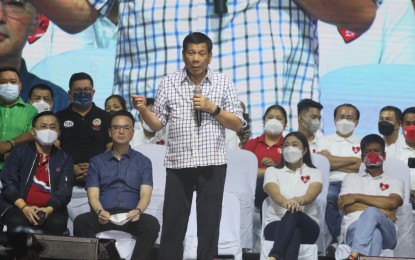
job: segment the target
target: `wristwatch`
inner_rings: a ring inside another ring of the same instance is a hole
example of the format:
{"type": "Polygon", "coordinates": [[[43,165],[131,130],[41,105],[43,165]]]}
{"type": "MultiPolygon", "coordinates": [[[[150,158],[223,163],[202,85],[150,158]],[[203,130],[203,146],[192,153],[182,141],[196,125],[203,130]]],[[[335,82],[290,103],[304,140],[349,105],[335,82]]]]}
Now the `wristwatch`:
{"type": "Polygon", "coordinates": [[[221,110],[221,109],[218,105],[213,113],[210,113],[211,116],[215,116],[219,114],[221,110]]]}
{"type": "Polygon", "coordinates": [[[102,209],[100,209],[96,211],[96,214],[99,216],[102,211],[102,209]]]}

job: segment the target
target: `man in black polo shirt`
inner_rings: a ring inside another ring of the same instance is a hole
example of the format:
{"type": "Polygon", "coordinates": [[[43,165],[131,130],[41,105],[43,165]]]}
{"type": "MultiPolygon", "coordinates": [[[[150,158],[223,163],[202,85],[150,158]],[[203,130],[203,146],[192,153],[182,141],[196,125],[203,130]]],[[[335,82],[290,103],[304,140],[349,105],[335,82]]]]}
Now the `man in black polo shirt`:
{"type": "Polygon", "coordinates": [[[70,154],[74,161],[74,167],[75,185],[71,202],[68,206],[68,211],[70,220],[68,224],[71,230],[73,219],[80,214],[89,211],[89,207],[86,192],[84,188],[89,166],[89,159],[94,156],[103,152],[111,147],[111,141],[109,137],[108,132],[110,121],[110,115],[105,111],[97,107],[92,101],[95,90],[93,85],[93,81],[90,75],[80,72],[72,75],[69,82],[69,92],[72,102],[67,108],[57,113],[57,116],[61,125],[60,145],[62,149],[70,154]]]}

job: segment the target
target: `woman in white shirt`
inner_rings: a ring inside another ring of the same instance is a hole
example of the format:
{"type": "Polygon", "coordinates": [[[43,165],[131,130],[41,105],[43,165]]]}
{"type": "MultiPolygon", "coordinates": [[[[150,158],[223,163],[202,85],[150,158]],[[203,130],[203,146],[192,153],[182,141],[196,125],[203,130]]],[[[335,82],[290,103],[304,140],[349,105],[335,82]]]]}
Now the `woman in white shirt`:
{"type": "Polygon", "coordinates": [[[285,138],[283,144],[283,157],[279,166],[266,168],[264,182],[264,189],[272,200],[265,218],[264,238],[275,242],[269,256],[269,260],[281,259],[285,259],[289,260],[298,258],[300,244],[314,244],[318,238],[320,230],[317,215],[317,209],[315,201],[322,189],[322,174],[312,163],[308,142],[305,136],[299,132],[291,132],[285,138]]]}

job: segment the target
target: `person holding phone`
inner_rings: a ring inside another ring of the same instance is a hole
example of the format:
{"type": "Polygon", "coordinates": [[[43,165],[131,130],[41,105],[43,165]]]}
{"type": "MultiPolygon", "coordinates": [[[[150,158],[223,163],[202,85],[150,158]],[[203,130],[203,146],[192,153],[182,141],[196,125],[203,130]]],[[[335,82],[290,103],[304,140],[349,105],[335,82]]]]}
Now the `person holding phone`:
{"type": "Polygon", "coordinates": [[[3,187],[0,196],[0,210],[1,222],[7,225],[8,231],[12,231],[19,227],[24,226],[42,230],[45,234],[52,235],[62,235],[67,228],[68,215],[67,206],[71,199],[73,182],[73,161],[69,154],[60,149],[56,148],[54,144],[60,133],[59,123],[57,118],[52,112],[46,111],[35,116],[32,122],[32,133],[36,140],[13,149],[5,163],[1,175],[1,180],[3,187]]]}

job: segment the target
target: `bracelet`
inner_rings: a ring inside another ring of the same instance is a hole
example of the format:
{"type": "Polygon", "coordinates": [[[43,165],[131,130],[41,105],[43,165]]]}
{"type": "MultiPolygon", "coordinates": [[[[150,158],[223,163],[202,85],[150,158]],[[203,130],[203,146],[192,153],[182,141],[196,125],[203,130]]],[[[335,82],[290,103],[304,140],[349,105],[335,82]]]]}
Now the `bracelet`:
{"type": "Polygon", "coordinates": [[[15,148],[16,145],[15,142],[11,139],[10,139],[6,141],[10,143],[12,148],[11,147],[11,151],[14,147],[15,148]]]}
{"type": "Polygon", "coordinates": [[[24,208],[28,206],[27,204],[21,208],[21,210],[22,212],[24,208]]]}
{"type": "Polygon", "coordinates": [[[139,213],[139,215],[142,215],[143,213],[143,211],[139,208],[135,208],[135,211],[136,209],[139,213]]]}

